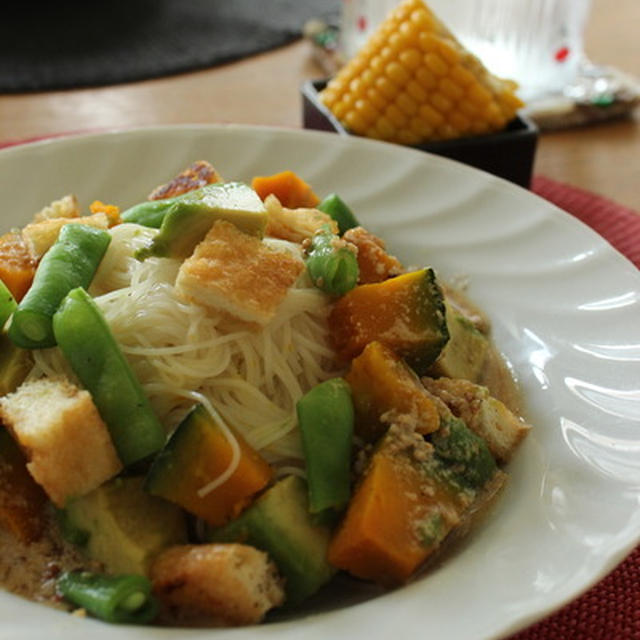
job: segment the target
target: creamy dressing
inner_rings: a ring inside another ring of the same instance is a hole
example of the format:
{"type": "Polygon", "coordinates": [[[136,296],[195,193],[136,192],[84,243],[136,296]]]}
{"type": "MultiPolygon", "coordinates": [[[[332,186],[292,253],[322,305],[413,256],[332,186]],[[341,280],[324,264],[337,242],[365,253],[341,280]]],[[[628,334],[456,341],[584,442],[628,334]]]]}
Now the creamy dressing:
{"type": "Polygon", "coordinates": [[[55,607],[68,610],[70,608],[57,596],[55,586],[58,575],[63,571],[77,569],[97,569],[98,567],[82,556],[81,552],[64,542],[60,537],[57,528],[53,522],[53,518],[49,518],[49,522],[41,539],[30,544],[21,542],[5,529],[0,528],[0,583],[6,590],[20,596],[55,607]]]}

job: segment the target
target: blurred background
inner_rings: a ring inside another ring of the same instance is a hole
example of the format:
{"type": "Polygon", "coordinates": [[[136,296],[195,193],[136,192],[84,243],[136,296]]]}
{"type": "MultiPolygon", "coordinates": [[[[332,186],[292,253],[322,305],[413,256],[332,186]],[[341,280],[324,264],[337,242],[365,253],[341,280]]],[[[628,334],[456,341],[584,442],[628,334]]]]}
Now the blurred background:
{"type": "MultiPolygon", "coordinates": [[[[88,3],[73,1],[62,3],[9,3],[0,24],[0,142],[5,143],[64,133],[178,123],[242,123],[299,128],[303,125],[300,90],[303,81],[330,76],[357,48],[394,2],[390,0],[236,0],[232,3],[213,0],[138,0],[88,3]]],[[[464,44],[476,51],[494,73],[518,76],[523,96],[537,110],[532,114],[541,127],[534,171],[607,196],[633,209],[640,210],[638,150],[637,79],[640,74],[640,47],[636,29],[640,21],[640,1],[628,0],[538,0],[534,2],[506,0],[433,0],[430,4],[464,44]]]]}

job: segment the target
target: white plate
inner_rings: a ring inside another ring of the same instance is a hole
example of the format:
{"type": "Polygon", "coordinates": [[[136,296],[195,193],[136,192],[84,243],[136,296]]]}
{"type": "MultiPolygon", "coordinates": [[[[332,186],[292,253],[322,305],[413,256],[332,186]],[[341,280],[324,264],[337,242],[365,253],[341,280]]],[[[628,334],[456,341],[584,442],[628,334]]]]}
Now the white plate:
{"type": "Polygon", "coordinates": [[[195,159],[209,159],[226,178],[242,179],[292,168],[309,181],[319,194],[340,192],[368,227],[386,239],[391,250],[409,264],[433,264],[445,278],[468,276],[470,296],[490,313],[496,341],[518,374],[526,401],[526,416],[535,427],[509,469],[513,481],[491,517],[455,554],[416,583],[372,600],[295,620],[248,629],[182,631],[117,627],[80,619],[0,593],[0,638],[81,640],[86,637],[127,639],[166,638],[330,638],[373,639],[442,637],[451,640],[481,640],[503,637],[551,613],[603,577],[640,541],[640,273],[592,231],[552,205],[511,184],[450,161],[390,145],[322,133],[233,126],[141,129],[39,143],[0,152],[0,198],[3,230],[26,222],[43,204],[74,191],[85,207],[95,199],[127,206],[143,199],[150,190],[195,159]]]}

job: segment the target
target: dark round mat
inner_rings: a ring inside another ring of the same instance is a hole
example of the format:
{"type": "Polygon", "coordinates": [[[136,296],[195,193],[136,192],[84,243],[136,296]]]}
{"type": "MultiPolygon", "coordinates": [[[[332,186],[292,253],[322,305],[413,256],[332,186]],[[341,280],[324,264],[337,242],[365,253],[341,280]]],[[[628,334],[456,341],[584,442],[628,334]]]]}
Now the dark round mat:
{"type": "Polygon", "coordinates": [[[340,0],[69,0],[62,2],[31,0],[5,3],[0,21],[0,93],[52,90],[113,84],[140,80],[204,68],[239,59],[286,44],[300,37],[306,21],[315,17],[336,22],[339,14],[340,0]]]}

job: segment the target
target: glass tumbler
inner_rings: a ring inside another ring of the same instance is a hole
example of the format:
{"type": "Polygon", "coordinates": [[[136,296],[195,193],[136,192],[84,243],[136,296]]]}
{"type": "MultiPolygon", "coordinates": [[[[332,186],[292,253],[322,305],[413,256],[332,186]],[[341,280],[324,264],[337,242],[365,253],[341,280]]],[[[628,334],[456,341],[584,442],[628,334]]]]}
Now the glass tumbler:
{"type": "MultiPolygon", "coordinates": [[[[478,56],[489,70],[496,75],[518,81],[520,98],[529,101],[559,93],[577,77],[583,57],[583,33],[592,0],[426,0],[426,3],[468,49],[478,56]]],[[[391,9],[398,4],[398,0],[343,0],[343,53],[350,58],[391,9]]]]}

